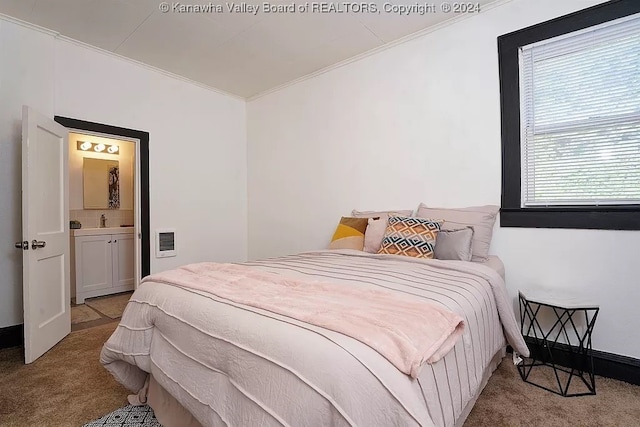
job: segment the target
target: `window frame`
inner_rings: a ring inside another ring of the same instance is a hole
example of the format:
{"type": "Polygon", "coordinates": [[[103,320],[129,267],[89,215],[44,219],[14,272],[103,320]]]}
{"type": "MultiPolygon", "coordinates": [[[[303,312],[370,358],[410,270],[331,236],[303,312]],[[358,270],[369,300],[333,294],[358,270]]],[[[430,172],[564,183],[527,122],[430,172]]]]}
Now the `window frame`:
{"type": "Polygon", "coordinates": [[[500,220],[501,227],[550,228],[640,230],[640,205],[575,205],[540,207],[521,207],[521,164],[520,89],[519,48],[534,43],[587,28],[640,12],[640,0],[614,0],[497,37],[498,47],[500,92],[502,156],[502,186],[500,220]]]}

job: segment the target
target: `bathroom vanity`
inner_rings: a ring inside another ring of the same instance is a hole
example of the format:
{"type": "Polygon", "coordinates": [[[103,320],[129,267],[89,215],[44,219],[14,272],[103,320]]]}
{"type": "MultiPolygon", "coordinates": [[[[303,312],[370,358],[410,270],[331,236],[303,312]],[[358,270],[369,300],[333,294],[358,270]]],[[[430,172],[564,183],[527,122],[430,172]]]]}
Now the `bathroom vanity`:
{"type": "Polygon", "coordinates": [[[71,283],[75,285],[75,294],[76,304],[83,304],[85,299],[93,297],[134,290],[134,227],[113,227],[111,228],[92,228],[71,230],[71,283]]]}

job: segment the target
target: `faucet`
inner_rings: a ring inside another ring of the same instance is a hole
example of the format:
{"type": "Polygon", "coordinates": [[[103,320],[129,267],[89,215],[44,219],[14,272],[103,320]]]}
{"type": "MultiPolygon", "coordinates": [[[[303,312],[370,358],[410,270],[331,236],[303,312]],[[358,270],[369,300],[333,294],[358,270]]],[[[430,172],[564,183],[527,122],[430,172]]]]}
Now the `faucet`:
{"type": "Polygon", "coordinates": [[[106,222],[107,220],[104,214],[102,214],[100,218],[100,228],[106,228],[106,222]]]}

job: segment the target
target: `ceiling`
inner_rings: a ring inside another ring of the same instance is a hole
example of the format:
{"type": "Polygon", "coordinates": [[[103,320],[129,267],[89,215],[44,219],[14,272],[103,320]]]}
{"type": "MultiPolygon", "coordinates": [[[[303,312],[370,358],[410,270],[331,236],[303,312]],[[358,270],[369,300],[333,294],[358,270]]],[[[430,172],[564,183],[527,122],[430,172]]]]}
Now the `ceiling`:
{"type": "MultiPolygon", "coordinates": [[[[247,98],[268,90],[449,19],[459,15],[441,12],[442,1],[432,2],[435,10],[424,14],[401,15],[384,11],[383,4],[426,4],[408,0],[371,0],[381,13],[299,13],[266,13],[262,8],[257,14],[228,11],[227,7],[234,3],[221,1],[185,0],[181,5],[220,5],[224,12],[194,13],[182,13],[172,8],[177,2],[168,0],[169,12],[163,13],[160,9],[161,0],[0,0],[0,13],[50,29],[80,41],[176,74],[226,92],[247,98]]],[[[333,2],[345,8],[359,3],[333,2]]],[[[263,1],[247,0],[245,4],[262,5],[263,1]]],[[[272,0],[270,4],[292,4],[291,0],[285,2],[272,0]]],[[[296,6],[304,4],[306,0],[294,0],[296,6]]],[[[491,0],[479,0],[479,4],[488,4],[491,0]]]]}

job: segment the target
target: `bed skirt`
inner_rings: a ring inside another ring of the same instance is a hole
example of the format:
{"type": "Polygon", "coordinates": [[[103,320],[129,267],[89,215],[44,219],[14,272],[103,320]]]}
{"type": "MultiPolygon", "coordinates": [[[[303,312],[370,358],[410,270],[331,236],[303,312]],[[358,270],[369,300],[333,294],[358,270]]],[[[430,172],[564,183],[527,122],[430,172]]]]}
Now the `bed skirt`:
{"type": "Polygon", "coordinates": [[[167,391],[158,383],[152,375],[150,375],[147,392],[147,404],[152,408],[157,419],[163,427],[202,427],[192,414],[186,409],[167,391]]]}
{"type": "MultiPolygon", "coordinates": [[[[150,375],[146,396],[146,402],[154,411],[156,417],[163,427],[202,427],[198,420],[181,404],[150,375]]],[[[506,348],[501,348],[494,356],[489,365],[485,368],[480,388],[475,396],[468,402],[461,415],[456,422],[456,427],[462,427],[478,398],[488,382],[489,379],[502,361],[506,354],[506,348]]]]}

